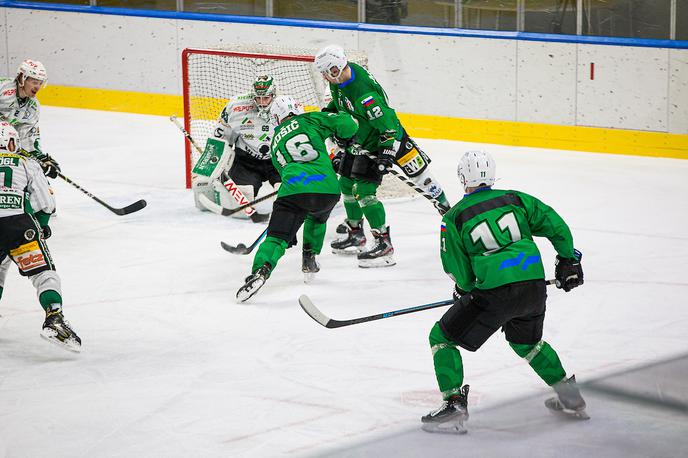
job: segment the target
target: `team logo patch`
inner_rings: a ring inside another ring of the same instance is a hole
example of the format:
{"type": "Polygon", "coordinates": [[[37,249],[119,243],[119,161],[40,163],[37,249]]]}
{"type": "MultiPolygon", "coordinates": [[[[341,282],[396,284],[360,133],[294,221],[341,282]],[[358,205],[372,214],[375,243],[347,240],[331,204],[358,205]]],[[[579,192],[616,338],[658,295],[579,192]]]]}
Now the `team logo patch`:
{"type": "Polygon", "coordinates": [[[35,241],[22,245],[14,250],[10,250],[10,255],[14,261],[15,261],[21,272],[25,273],[38,268],[45,267],[47,264],[44,256],[37,241],[35,241]]]}
{"type": "Polygon", "coordinates": [[[36,234],[36,231],[33,229],[27,229],[24,234],[24,238],[28,241],[29,241],[33,240],[36,234]]]}
{"type": "Polygon", "coordinates": [[[446,225],[445,223],[441,223],[440,231],[443,233],[446,232],[446,225]]]}

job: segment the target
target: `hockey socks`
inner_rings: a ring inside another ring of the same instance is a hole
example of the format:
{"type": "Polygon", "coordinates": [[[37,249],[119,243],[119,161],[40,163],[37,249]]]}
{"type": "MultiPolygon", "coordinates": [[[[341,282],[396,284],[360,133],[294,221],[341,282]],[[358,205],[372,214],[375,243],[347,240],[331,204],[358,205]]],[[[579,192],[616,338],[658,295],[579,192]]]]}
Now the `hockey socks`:
{"type": "Polygon", "coordinates": [[[445,336],[438,323],[436,323],[430,333],[429,340],[433,356],[435,372],[439,388],[445,400],[460,393],[464,377],[461,353],[454,343],[445,336]]]}
{"type": "Polygon", "coordinates": [[[252,272],[255,272],[263,266],[267,262],[274,269],[278,261],[284,254],[287,248],[288,244],[287,242],[279,238],[271,236],[267,236],[258,249],[254,258],[252,268],[252,272]]]}
{"type": "Polygon", "coordinates": [[[346,212],[346,218],[351,221],[356,221],[361,220],[364,215],[371,228],[386,228],[386,217],[384,205],[377,199],[376,192],[379,185],[372,182],[364,181],[356,181],[343,177],[340,180],[340,187],[343,197],[344,205],[346,212]]]}
{"type": "Polygon", "coordinates": [[[509,343],[513,350],[521,357],[526,360],[545,383],[550,386],[564,379],[566,374],[558,356],[554,349],[546,342],[542,340],[536,344],[521,344],[509,343]]]}
{"type": "Polygon", "coordinates": [[[51,312],[55,304],[62,305],[62,298],[60,294],[56,291],[52,290],[48,290],[43,292],[39,296],[39,301],[42,307],[46,312],[51,312]]]}
{"type": "Polygon", "coordinates": [[[309,216],[306,218],[304,223],[303,238],[304,250],[306,247],[316,255],[321,253],[326,231],[326,224],[317,222],[309,216]]]}

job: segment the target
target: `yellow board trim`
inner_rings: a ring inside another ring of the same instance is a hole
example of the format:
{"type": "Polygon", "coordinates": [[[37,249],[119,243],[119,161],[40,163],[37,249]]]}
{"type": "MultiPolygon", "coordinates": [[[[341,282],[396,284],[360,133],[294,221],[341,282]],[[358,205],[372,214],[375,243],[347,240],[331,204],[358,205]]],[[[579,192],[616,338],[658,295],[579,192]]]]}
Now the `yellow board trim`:
{"type": "MultiPolygon", "coordinates": [[[[470,119],[412,114],[399,114],[401,121],[413,137],[520,146],[642,156],[688,159],[688,135],[656,132],[506,121],[470,119]]],[[[183,102],[181,96],[138,92],[49,85],[40,91],[38,99],[44,105],[167,116],[183,116],[183,102]]],[[[217,115],[226,101],[216,101],[217,115]]]]}

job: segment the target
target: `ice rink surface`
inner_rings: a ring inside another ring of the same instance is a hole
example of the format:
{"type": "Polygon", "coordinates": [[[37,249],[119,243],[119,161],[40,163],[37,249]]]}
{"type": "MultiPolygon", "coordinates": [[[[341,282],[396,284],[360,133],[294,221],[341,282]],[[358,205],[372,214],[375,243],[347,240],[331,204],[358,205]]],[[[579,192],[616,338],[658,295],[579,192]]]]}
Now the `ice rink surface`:
{"type": "MultiPolygon", "coordinates": [[[[65,174],[112,205],[122,206],[144,197],[149,207],[128,217],[117,217],[62,181],[53,181],[59,210],[48,242],[63,283],[65,315],[85,343],[82,354],[71,354],[38,338],[44,315],[30,283],[11,270],[0,306],[0,457],[72,457],[473,456],[679,456],[688,447],[688,416],[679,410],[664,411],[587,391],[589,422],[571,422],[549,413],[542,403],[551,393],[529,367],[512,352],[500,334],[493,336],[478,353],[463,352],[467,384],[471,384],[468,436],[433,435],[420,431],[420,417],[440,404],[427,333],[446,308],[338,329],[324,329],[305,315],[296,302],[299,294],[308,294],[323,312],[336,319],[352,318],[449,298],[453,286],[439,264],[439,215],[424,198],[389,203],[387,210],[398,265],[387,269],[359,269],[353,258],[335,257],[326,248],[320,258],[322,270],[314,282],[305,286],[300,269],[300,246],[289,250],[266,285],[248,304],[236,305],[234,295],[249,273],[252,257],[232,255],[220,249],[219,241],[251,243],[266,226],[200,212],[194,207],[191,192],[183,188],[183,138],[165,117],[43,107],[41,126],[44,149],[58,159],[65,174]]],[[[619,156],[486,145],[497,161],[498,188],[513,188],[532,194],[554,207],[571,226],[576,246],[584,253],[585,285],[569,293],[550,288],[544,338],[556,348],[567,371],[584,383],[687,353],[688,161],[619,156]]],[[[420,139],[419,144],[433,158],[432,169],[454,204],[460,196],[455,167],[463,151],[480,145],[420,139]]],[[[539,240],[548,277],[554,274],[554,253],[547,240],[539,240]]],[[[327,245],[344,213],[338,205],[328,228],[327,245]]],[[[650,376],[649,390],[664,395],[650,376]]]]}

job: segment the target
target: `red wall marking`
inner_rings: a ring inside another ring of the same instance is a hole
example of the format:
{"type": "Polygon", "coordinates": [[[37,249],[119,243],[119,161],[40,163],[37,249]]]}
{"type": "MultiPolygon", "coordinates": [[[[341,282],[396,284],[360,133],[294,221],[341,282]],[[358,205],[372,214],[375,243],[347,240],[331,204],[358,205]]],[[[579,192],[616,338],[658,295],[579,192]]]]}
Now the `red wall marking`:
{"type": "Polygon", "coordinates": [[[590,65],[590,80],[594,80],[595,72],[595,66],[594,62],[591,62],[590,65]]]}

